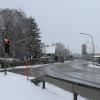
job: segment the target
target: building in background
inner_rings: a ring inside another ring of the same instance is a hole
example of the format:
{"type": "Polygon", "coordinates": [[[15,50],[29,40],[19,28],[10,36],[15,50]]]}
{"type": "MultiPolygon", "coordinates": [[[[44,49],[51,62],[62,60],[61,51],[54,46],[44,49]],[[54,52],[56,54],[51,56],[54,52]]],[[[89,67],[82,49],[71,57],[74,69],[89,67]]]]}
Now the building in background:
{"type": "Polygon", "coordinates": [[[43,62],[46,63],[54,63],[55,61],[55,48],[57,48],[53,45],[47,45],[46,50],[44,57],[42,57],[43,62]]]}
{"type": "Polygon", "coordinates": [[[84,58],[87,54],[87,45],[86,44],[82,44],[82,55],[84,58]]]}
{"type": "Polygon", "coordinates": [[[94,57],[95,64],[100,66],[100,53],[96,53],[95,52],[94,57]]]}

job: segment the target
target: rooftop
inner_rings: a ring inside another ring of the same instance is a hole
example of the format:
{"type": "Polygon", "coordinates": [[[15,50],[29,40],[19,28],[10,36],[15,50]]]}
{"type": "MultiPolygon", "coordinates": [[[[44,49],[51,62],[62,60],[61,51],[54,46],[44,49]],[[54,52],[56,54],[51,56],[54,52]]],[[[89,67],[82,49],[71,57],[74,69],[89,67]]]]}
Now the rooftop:
{"type": "Polygon", "coordinates": [[[47,53],[52,54],[53,53],[54,55],[55,51],[55,46],[50,46],[46,47],[46,54],[49,54],[47,53]]]}

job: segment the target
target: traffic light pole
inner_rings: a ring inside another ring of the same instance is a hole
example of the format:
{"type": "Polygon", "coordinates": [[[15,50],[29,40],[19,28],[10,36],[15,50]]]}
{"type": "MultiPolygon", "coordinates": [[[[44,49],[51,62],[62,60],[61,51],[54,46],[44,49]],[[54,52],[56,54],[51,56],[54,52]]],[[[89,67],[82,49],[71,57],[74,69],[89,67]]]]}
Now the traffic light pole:
{"type": "Polygon", "coordinates": [[[7,56],[6,58],[6,52],[4,56],[5,56],[5,75],[7,75],[7,67],[6,63],[7,59],[6,61],[7,56]]]}

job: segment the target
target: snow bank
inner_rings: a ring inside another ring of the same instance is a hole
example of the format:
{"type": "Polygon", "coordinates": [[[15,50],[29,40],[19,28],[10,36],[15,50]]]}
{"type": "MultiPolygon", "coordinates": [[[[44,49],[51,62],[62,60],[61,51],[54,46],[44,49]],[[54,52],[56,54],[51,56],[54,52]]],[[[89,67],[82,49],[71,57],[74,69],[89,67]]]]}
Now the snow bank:
{"type": "Polygon", "coordinates": [[[91,64],[86,65],[89,67],[96,68],[100,68],[100,66],[98,66],[91,64]]]}
{"type": "MultiPolygon", "coordinates": [[[[5,77],[4,73],[0,73],[0,95],[1,93],[0,98],[0,100],[73,100],[73,94],[57,87],[48,83],[46,83],[46,88],[44,91],[41,87],[40,85],[40,87],[36,86],[28,80],[26,80],[26,77],[21,75],[11,73],[7,72],[7,74],[5,77]]],[[[78,99],[81,100],[86,100],[88,99],[81,98],[83,97],[78,96],[78,99]]]]}
{"type": "MultiPolygon", "coordinates": [[[[30,65],[27,67],[32,68],[42,67],[43,65],[42,63],[41,65],[36,65],[30,66],[30,65]]],[[[19,68],[26,68],[26,66],[19,66],[15,67],[16,69],[19,68]]]]}
{"type": "MultiPolygon", "coordinates": [[[[7,76],[4,76],[4,73],[0,73],[0,91],[1,89],[0,94],[1,94],[0,96],[0,100],[66,100],[66,98],[59,96],[49,91],[48,92],[45,90],[41,90],[43,89],[34,85],[34,84],[27,80],[26,79],[24,76],[14,74],[10,73],[7,73],[7,76]]],[[[69,98],[68,100],[70,100],[69,98]]]]}

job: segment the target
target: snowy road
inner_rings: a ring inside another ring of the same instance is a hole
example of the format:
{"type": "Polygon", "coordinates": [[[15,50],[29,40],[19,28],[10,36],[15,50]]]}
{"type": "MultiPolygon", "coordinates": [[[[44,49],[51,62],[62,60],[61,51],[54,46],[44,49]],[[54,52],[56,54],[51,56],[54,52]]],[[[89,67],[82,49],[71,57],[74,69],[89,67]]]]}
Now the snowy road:
{"type": "MultiPolygon", "coordinates": [[[[68,87],[66,90],[70,88],[71,89],[70,91],[73,91],[73,88],[71,87],[74,87],[75,91],[82,95],[83,95],[90,98],[90,100],[100,100],[100,91],[99,93],[100,89],[100,69],[93,68],[87,67],[87,62],[82,60],[78,60],[80,61],[75,61],[68,63],[60,64],[56,65],[58,64],[51,66],[53,65],[49,65],[46,70],[46,72],[49,76],[57,78],[63,80],[67,82],[69,82],[69,81],[75,84],[77,84],[75,85],[70,86],[70,84],[66,85],[68,87]],[[76,86],[78,85],[78,86],[78,87],[76,86]]],[[[58,83],[57,84],[55,83],[56,85],[60,82],[58,81],[52,80],[58,83]]],[[[66,88],[64,85],[64,87],[60,85],[58,85],[64,88],[66,88]]],[[[64,84],[63,81],[62,84],[64,84]]]]}
{"type": "Polygon", "coordinates": [[[61,64],[57,64],[52,66],[53,65],[50,65],[47,67],[46,72],[48,75],[57,77],[63,79],[68,80],[68,76],[69,77],[71,81],[71,77],[72,79],[72,80],[79,83],[83,83],[87,85],[92,86],[99,88],[100,88],[100,69],[92,68],[86,66],[87,62],[79,61],[73,61],[75,62],[61,64]]]}

